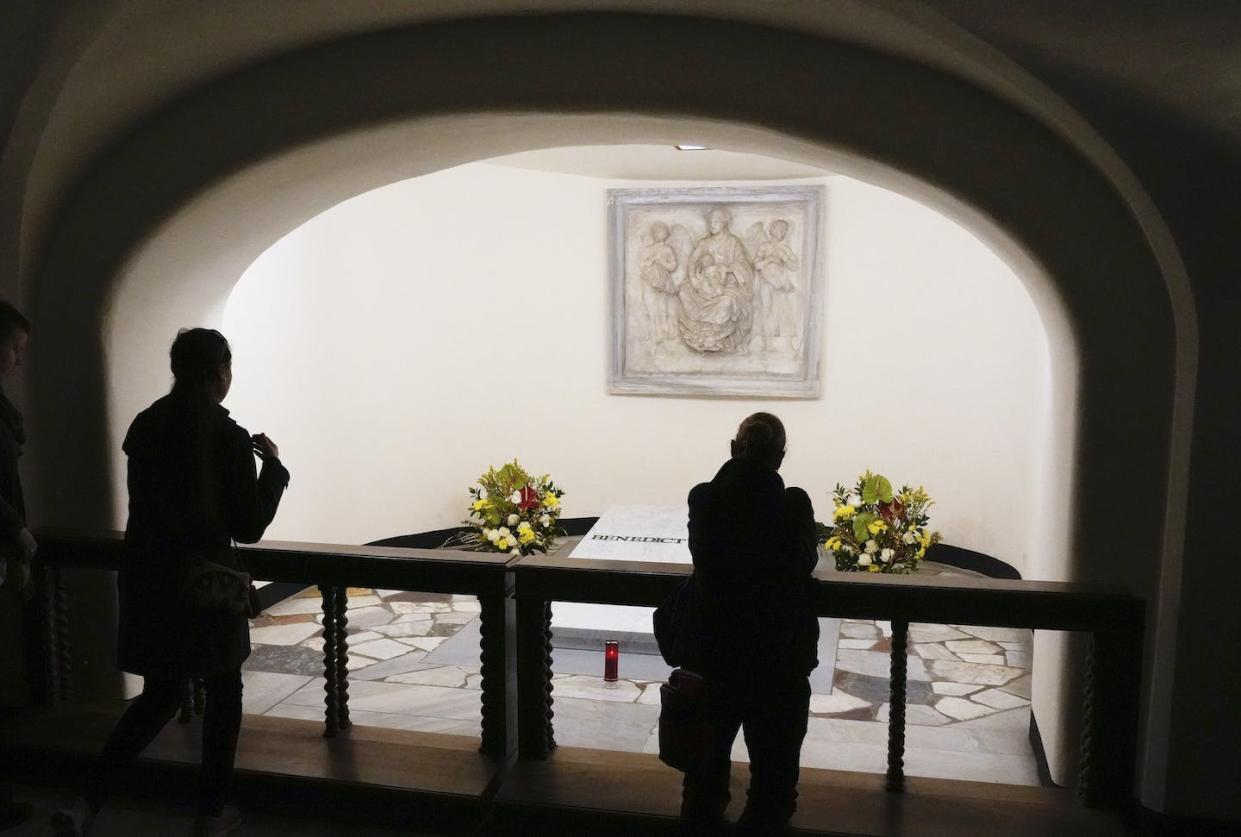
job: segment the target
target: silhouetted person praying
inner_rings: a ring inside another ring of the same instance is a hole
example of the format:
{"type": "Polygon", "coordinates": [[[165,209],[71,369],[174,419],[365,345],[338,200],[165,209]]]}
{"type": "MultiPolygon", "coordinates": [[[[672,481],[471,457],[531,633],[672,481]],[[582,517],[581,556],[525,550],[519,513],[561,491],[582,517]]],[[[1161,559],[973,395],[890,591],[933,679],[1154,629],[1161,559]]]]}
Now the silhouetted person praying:
{"type": "Polygon", "coordinates": [[[785,455],[786,431],[777,417],[760,411],[743,420],[731,445],[731,456],[710,482],[696,485],[689,494],[689,544],[694,566],[694,602],[690,618],[691,651],[683,667],[705,675],[714,737],[709,766],[685,773],[681,816],[686,834],[718,834],[729,799],[730,751],[739,728],[743,729],[749,754],[751,778],[747,803],[739,823],[743,833],[770,835],[785,833],[796,805],[800,750],[806,732],[810,695],[809,674],[817,664],[818,624],[813,612],[811,575],[817,560],[816,535],[812,505],[804,489],[785,487],[778,471],[785,455]]]}
{"type": "Polygon", "coordinates": [[[144,677],[143,693],[128,707],[107,741],[83,795],[53,817],[53,826],[60,835],[84,835],[106,799],[108,786],[117,770],[133,762],[178,710],[185,681],[201,677],[207,694],[203,726],[201,796],[195,834],[224,835],[240,826],[240,812],[227,801],[242,714],[241,665],[250,653],[247,611],[249,589],[232,542],[257,542],[273,518],[289,478],[275,443],[262,434],[251,437],[221,405],[232,383],[231,349],[218,331],[198,328],[180,332],[170,350],[174,389],[133,419],[123,446],[128,458],[129,517],[125,537],[125,562],[119,576],[118,668],[144,677]],[[262,471],[256,471],[254,454],[263,459],[262,471]]]}

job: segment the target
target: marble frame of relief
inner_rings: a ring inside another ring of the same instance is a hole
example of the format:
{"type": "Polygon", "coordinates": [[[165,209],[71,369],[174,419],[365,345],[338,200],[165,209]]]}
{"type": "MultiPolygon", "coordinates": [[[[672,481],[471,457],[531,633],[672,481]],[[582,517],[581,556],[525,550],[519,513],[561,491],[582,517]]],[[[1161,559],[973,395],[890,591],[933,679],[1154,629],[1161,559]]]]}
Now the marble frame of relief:
{"type": "Polygon", "coordinates": [[[610,337],[609,392],[613,394],[795,398],[818,398],[821,343],[824,185],[755,187],[702,187],[608,190],[610,241],[610,337]]]}

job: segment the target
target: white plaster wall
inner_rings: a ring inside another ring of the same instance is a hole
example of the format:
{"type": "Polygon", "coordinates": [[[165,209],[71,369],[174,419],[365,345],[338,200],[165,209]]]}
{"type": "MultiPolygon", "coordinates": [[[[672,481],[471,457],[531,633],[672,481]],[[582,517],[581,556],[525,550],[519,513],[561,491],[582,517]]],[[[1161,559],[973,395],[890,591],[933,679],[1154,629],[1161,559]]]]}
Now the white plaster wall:
{"type": "Polygon", "coordinates": [[[614,503],[681,503],[690,486],[714,473],[740,418],[759,408],[776,412],[789,428],[785,480],[806,488],[824,518],[831,486],[869,467],[900,481],[923,482],[938,501],[932,520],[949,542],[988,553],[1023,569],[1030,538],[1047,384],[1047,344],[1042,326],[1024,286],[1000,259],[965,230],[933,211],[902,196],[841,176],[827,177],[825,304],[822,397],[808,402],[609,396],[606,391],[607,299],[606,188],[642,184],[476,163],[387,186],[338,205],[276,242],[242,277],[224,310],[223,329],[234,345],[234,387],[226,404],[243,425],[276,438],[294,478],[269,537],[347,543],[453,525],[463,516],[465,489],[486,466],[516,456],[530,469],[550,472],[566,490],[566,515],[593,515],[614,503]]]}

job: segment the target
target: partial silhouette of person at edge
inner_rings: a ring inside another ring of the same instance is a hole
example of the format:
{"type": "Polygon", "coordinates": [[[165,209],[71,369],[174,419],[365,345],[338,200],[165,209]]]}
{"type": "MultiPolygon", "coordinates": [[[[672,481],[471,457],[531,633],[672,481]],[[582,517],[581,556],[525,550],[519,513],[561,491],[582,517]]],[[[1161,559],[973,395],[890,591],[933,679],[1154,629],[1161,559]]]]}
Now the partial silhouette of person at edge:
{"type": "Polygon", "coordinates": [[[52,818],[56,835],[85,835],[107,798],[109,786],[118,772],[133,762],[178,710],[185,682],[191,677],[204,679],[206,703],[202,734],[201,794],[194,834],[219,836],[236,830],[242,819],[237,807],[227,804],[242,714],[241,665],[250,653],[246,597],[249,591],[234,571],[242,569],[232,541],[257,542],[273,519],[289,478],[276,444],[262,434],[251,436],[221,405],[232,383],[232,357],[228,341],[217,331],[199,328],[180,331],[170,350],[174,388],[133,419],[123,446],[128,458],[129,517],[125,537],[125,563],[118,577],[119,605],[118,668],[144,677],[143,691],[118,721],[79,796],[52,818]],[[255,453],[263,460],[261,471],[255,469],[255,453]]]}
{"type": "MultiPolygon", "coordinates": [[[[25,441],[23,416],[0,390],[0,672],[0,718],[7,719],[18,714],[33,701],[30,679],[41,669],[41,661],[32,657],[40,652],[40,643],[31,640],[38,637],[38,615],[31,601],[33,592],[32,571],[37,545],[26,525],[26,512],[18,465],[25,441]]],[[[0,301],[0,379],[10,378],[22,365],[31,326],[28,320],[8,302],[0,301]]],[[[31,803],[14,801],[12,791],[0,784],[0,830],[15,828],[29,820],[31,813],[31,803]]]]}
{"type": "Polygon", "coordinates": [[[709,764],[686,773],[683,785],[682,834],[715,835],[721,830],[729,794],[730,753],[739,728],[743,730],[749,755],[751,778],[746,805],[738,823],[742,834],[775,835],[786,833],[796,806],[800,751],[807,728],[810,692],[809,675],[817,664],[818,623],[814,615],[811,577],[817,558],[814,514],[809,496],[801,488],[786,488],[778,472],[785,454],[786,434],[780,419],[760,411],[743,420],[731,445],[731,456],[710,482],[696,485],[689,494],[689,546],[693,561],[694,604],[689,616],[690,646],[684,668],[705,675],[712,730],[709,764]]]}

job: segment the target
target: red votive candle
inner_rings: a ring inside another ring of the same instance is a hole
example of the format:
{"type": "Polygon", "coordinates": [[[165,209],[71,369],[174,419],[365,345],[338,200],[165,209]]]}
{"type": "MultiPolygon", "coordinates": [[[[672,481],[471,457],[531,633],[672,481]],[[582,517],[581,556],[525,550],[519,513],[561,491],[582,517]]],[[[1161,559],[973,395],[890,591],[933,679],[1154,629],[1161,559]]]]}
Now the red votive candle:
{"type": "Polygon", "coordinates": [[[616,640],[606,640],[604,654],[604,679],[605,683],[614,684],[618,679],[619,657],[619,642],[616,640]]]}

